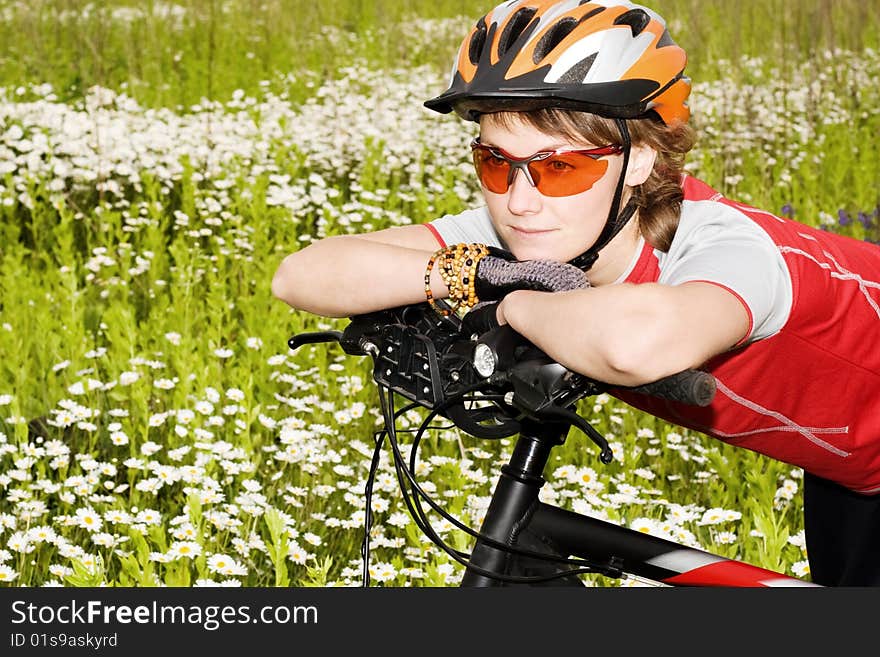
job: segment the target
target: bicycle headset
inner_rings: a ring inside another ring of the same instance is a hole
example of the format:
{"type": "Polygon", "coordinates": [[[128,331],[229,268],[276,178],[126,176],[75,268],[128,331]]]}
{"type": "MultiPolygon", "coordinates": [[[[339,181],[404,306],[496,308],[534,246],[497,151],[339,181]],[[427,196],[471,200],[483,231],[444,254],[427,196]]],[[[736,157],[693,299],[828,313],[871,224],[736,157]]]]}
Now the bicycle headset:
{"type": "Polygon", "coordinates": [[[547,107],[588,112],[614,120],[620,132],[624,161],[604,229],[595,243],[586,251],[569,262],[585,271],[592,267],[600,251],[625,226],[638,207],[633,197],[619,212],[631,144],[626,119],[654,118],[668,125],[676,121],[687,122],[690,114],[686,101],[692,85],[684,73],[687,53],[670,38],[663,18],[650,9],[633,3],[577,0],[506,0],[479,19],[465,38],[454,63],[448,90],[423,104],[429,109],[442,113],[454,112],[465,120],[478,122],[481,114],[502,111],[531,111],[547,107]]]}

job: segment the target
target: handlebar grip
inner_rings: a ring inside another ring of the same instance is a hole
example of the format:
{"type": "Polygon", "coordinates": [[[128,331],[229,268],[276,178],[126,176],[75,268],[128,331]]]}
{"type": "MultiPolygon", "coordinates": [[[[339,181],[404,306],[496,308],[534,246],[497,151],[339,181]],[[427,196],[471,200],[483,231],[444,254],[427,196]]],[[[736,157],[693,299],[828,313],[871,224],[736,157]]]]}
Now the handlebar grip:
{"type": "Polygon", "coordinates": [[[704,371],[689,369],[646,384],[625,389],[629,391],[697,406],[708,406],[713,400],[716,390],[716,382],[714,376],[704,371]]]}

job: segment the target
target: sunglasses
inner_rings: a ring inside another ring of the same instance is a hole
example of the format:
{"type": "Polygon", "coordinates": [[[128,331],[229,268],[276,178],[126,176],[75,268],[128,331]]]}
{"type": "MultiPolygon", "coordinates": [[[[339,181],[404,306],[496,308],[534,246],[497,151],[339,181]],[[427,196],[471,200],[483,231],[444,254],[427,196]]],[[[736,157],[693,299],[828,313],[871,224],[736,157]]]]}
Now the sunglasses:
{"type": "Polygon", "coordinates": [[[494,193],[506,193],[512,183],[517,170],[521,170],[530,184],[545,196],[560,197],[582,193],[590,189],[606,172],[609,161],[598,159],[604,156],[622,153],[623,149],[618,145],[611,145],[590,149],[574,150],[562,149],[538,152],[529,157],[521,159],[514,158],[501,149],[481,144],[478,139],[470,143],[477,175],[484,187],[494,193]]]}

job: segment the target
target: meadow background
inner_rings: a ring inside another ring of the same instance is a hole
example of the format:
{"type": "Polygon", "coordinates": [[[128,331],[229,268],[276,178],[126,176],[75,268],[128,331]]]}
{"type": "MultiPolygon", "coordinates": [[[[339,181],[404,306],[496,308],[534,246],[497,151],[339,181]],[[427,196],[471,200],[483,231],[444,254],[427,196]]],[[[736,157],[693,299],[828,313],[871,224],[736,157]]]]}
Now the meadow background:
{"type": "MultiPolygon", "coordinates": [[[[461,0],[366,1],[194,0],[187,2],[1,1],[0,7],[0,580],[8,585],[359,586],[365,479],[379,414],[367,364],[324,344],[289,353],[285,340],[296,331],[343,325],[290,311],[270,295],[271,275],[285,254],[316,238],[426,220],[479,203],[466,147],[474,127],[424,110],[421,102],[444,89],[453,52],[473,20],[490,6],[461,0]]],[[[653,3],[690,56],[693,120],[701,135],[688,169],[731,197],[860,239],[877,240],[880,217],[880,4],[853,0],[670,0],[653,3]]],[[[658,422],[602,395],[582,407],[611,442],[618,459],[602,467],[592,444],[574,431],[551,463],[543,495],[569,508],[809,579],[802,531],[800,470],[658,422]]],[[[376,586],[454,586],[462,570],[419,534],[405,512],[386,452],[373,496],[371,583],[376,586]]],[[[446,429],[427,439],[419,474],[450,512],[477,526],[510,441],[480,442],[446,429]]],[[[438,533],[464,546],[448,523],[436,522],[438,533]]]]}

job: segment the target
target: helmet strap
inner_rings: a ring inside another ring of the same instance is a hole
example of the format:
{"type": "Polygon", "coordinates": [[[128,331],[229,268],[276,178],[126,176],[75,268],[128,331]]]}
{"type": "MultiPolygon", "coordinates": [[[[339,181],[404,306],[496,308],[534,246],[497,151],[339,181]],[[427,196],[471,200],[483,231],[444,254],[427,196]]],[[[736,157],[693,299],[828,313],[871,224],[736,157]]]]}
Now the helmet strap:
{"type": "Polygon", "coordinates": [[[624,183],[630,155],[631,141],[626,121],[621,118],[616,118],[615,122],[620,132],[623,151],[623,164],[605,226],[594,244],[585,252],[569,261],[569,263],[585,271],[589,270],[598,258],[599,251],[611,241],[628,222],[635,213],[638,206],[636,199],[632,196],[621,211],[619,210],[624,188],[624,183]]]}

